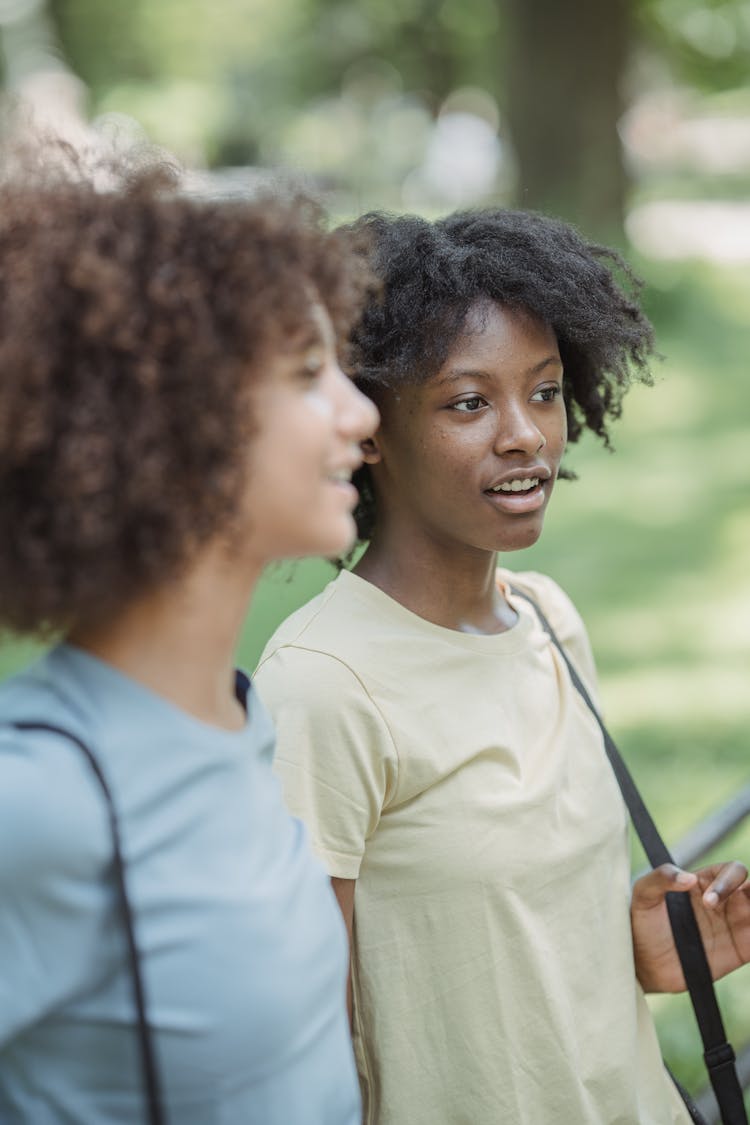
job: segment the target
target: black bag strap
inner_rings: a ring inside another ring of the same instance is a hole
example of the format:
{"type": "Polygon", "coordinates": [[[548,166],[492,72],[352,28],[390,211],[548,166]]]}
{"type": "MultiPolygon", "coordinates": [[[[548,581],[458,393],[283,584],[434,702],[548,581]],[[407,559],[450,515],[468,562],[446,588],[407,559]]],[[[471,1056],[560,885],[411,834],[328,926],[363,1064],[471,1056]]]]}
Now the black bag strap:
{"type": "MultiPolygon", "coordinates": [[[[723,1125],[749,1125],[742,1090],[735,1064],[735,1053],[727,1038],[707,958],[690,897],[687,893],[666,893],[666,903],[673,936],[704,1047],[704,1060],[719,1108],[723,1125]]],[[[511,585],[511,592],[529,603],[534,609],[545,631],[565,662],[573,684],[593,714],[603,736],[605,751],[616,778],[637,834],[652,867],[674,861],[638,791],[633,779],[586,688],[541,608],[531,596],[511,585]]],[[[690,1112],[698,1112],[688,1104],[690,1112]]]]}
{"type": "Polygon", "coordinates": [[[115,882],[126,939],[137,1018],[137,1031],[141,1059],[143,1090],[149,1125],[166,1125],[160,1093],[160,1084],[155,1055],[153,1030],[147,1017],[144,984],[141,969],[141,957],[136,939],[133,912],[127,890],[126,869],[122,854],[121,841],[118,817],[110,789],[94,753],[76,734],[50,723],[38,721],[18,721],[10,724],[20,731],[43,730],[64,737],[78,747],[86,759],[103,793],[107,807],[113,850],[115,882]]]}

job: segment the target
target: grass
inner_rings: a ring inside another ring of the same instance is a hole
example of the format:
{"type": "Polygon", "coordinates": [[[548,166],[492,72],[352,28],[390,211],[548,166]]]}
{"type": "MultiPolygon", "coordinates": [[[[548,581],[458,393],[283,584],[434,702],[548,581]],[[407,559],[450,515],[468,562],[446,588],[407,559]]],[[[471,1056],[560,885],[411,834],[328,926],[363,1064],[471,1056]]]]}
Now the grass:
{"type": "MultiPolygon", "coordinates": [[[[663,361],[657,366],[655,387],[633,389],[615,433],[615,455],[587,440],[569,453],[569,464],[579,475],[579,481],[559,484],[541,543],[507,561],[517,568],[535,568],[552,574],[572,595],[587,622],[598,661],[604,709],[623,752],[666,838],[671,842],[750,779],[747,730],[750,710],[750,403],[747,369],[750,352],[750,279],[746,273],[704,266],[639,264],[647,280],[646,303],[655,321],[663,361]]],[[[333,568],[319,560],[274,568],[262,581],[243,632],[239,661],[251,668],[275,625],[333,576],[333,568]]],[[[665,1053],[678,1076],[692,1088],[703,1081],[697,1037],[685,997],[658,997],[652,1001],[665,1053]]],[[[737,1046],[750,1040],[750,967],[720,984],[728,1029],[737,1046]]],[[[31,659],[32,647],[0,645],[0,677],[31,659]]],[[[722,858],[750,858],[750,823],[720,849],[722,858]]],[[[634,865],[643,861],[634,847],[634,865]]]]}

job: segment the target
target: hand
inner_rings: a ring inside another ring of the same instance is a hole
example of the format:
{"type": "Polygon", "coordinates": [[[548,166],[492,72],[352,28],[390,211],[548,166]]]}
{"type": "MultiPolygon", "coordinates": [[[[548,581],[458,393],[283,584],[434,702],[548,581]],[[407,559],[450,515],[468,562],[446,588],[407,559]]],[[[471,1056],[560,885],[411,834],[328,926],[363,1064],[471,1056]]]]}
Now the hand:
{"type": "Polygon", "coordinates": [[[672,935],[665,899],[666,892],[682,892],[690,895],[713,978],[718,979],[750,960],[750,882],[747,868],[738,861],[708,866],[694,873],[686,872],[671,864],[664,864],[638,879],[633,888],[631,903],[631,924],[637,978],[646,992],[680,992],[687,988],[672,935]]]}

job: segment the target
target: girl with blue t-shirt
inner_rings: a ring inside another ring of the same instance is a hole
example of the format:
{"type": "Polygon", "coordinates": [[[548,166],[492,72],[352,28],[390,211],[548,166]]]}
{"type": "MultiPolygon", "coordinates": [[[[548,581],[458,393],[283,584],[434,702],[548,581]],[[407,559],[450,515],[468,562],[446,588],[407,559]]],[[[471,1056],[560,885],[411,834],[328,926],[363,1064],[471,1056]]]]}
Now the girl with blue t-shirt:
{"type": "Polygon", "coordinates": [[[271,770],[274,731],[248,680],[234,669],[234,652],[250,598],[263,567],[274,558],[347,550],[354,538],[352,473],[360,463],[359,442],[374,430],[377,412],[340,371],[335,355],[370,278],[343,238],[324,233],[311,207],[299,201],[216,202],[181,196],[164,170],[129,172],[104,189],[59,150],[54,169],[39,161],[0,184],[0,624],[16,634],[54,640],[48,655],[0,687],[0,1121],[38,1125],[173,1122],[177,1125],[356,1125],[361,1113],[345,1008],[347,936],[328,879],[309,851],[304,829],[287,812],[271,770]]]}

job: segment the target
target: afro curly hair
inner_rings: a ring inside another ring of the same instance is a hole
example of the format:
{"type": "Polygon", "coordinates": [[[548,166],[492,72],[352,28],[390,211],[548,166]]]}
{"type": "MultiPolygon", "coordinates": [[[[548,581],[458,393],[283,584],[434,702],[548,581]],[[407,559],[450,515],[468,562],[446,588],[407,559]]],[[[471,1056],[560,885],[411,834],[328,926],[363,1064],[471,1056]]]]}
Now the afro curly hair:
{"type": "MultiPolygon", "coordinates": [[[[620,416],[622,396],[634,379],[651,383],[648,362],[654,348],[653,329],[638,304],[639,281],[617,252],[585,241],[571,225],[536,213],[503,209],[485,209],[455,213],[432,223],[420,217],[369,213],[344,229],[367,236],[372,266],[382,285],[381,295],[370,300],[353,332],[349,355],[352,374],[358,386],[372,398],[406,383],[420,383],[438,372],[464,327],[469,310],[478,302],[489,300],[513,309],[524,310],[551,327],[556,336],[565,372],[564,395],[571,443],[588,427],[609,446],[608,422],[620,416]]],[[[366,465],[356,477],[361,499],[355,514],[360,541],[371,537],[375,517],[374,498],[366,465]]]]}
{"type": "Polygon", "coordinates": [[[269,357],[307,345],[314,300],[326,306],[340,342],[346,339],[372,277],[348,236],[325,231],[315,205],[303,199],[270,197],[227,201],[190,198],[174,189],[173,176],[157,166],[108,168],[105,187],[73,155],[53,146],[49,158],[19,164],[0,183],[0,543],[0,628],[44,637],[107,619],[132,598],[169,581],[185,566],[196,547],[231,528],[246,473],[247,446],[253,435],[252,391],[264,377],[269,357]]]}

